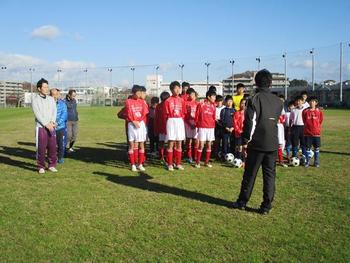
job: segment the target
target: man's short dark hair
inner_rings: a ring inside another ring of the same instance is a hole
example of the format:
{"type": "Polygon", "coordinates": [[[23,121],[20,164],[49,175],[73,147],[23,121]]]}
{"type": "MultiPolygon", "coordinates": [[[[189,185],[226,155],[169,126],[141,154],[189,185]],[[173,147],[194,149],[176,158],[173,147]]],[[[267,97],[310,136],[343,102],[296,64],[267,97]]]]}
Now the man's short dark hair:
{"type": "Polygon", "coordinates": [[[303,100],[302,96],[296,96],[295,98],[295,102],[297,102],[299,100],[303,100]]]}
{"type": "Polygon", "coordinates": [[[214,91],[216,93],[217,90],[215,86],[213,85],[211,85],[208,90],[209,91],[214,91]]]}
{"type": "Polygon", "coordinates": [[[317,103],[318,103],[318,99],[314,96],[313,96],[309,98],[309,102],[314,101],[317,103]]]}
{"type": "Polygon", "coordinates": [[[192,88],[188,88],[186,92],[186,94],[190,95],[192,93],[196,93],[194,89],[192,88]]]}
{"type": "Polygon", "coordinates": [[[296,101],[292,100],[288,102],[288,107],[294,105],[296,103],[294,102],[296,101]]]}
{"type": "Polygon", "coordinates": [[[42,78],[37,82],[37,88],[41,88],[44,83],[48,84],[48,81],[46,79],[42,78]]]}
{"type": "Polygon", "coordinates": [[[237,90],[241,88],[245,88],[245,85],[242,83],[238,83],[237,86],[237,90]]]}
{"type": "Polygon", "coordinates": [[[72,89],[71,88],[68,92],[69,97],[70,96],[74,93],[76,93],[76,90],[72,89]]]}
{"type": "Polygon", "coordinates": [[[146,90],[145,86],[140,86],[142,92],[146,92],[146,90]]]}
{"type": "MultiPolygon", "coordinates": [[[[208,90],[206,93],[206,98],[210,97],[215,95],[216,97],[216,92],[212,90],[208,90]]],[[[222,98],[222,96],[220,95],[217,96],[221,96],[221,100],[222,98]]]]}
{"type": "Polygon", "coordinates": [[[152,105],[154,103],[159,103],[159,98],[157,97],[152,97],[151,100],[152,105]]]}
{"type": "Polygon", "coordinates": [[[165,91],[163,91],[160,95],[161,100],[162,102],[169,98],[170,96],[169,92],[165,91]]]}
{"type": "MultiPolygon", "coordinates": [[[[216,103],[217,102],[223,101],[223,96],[221,95],[216,95],[216,103]]],[[[211,90],[207,91],[209,92],[210,91],[215,93],[216,94],[216,92],[211,90]]]]}
{"type": "Polygon", "coordinates": [[[264,69],[257,72],[257,74],[255,76],[255,82],[257,87],[262,87],[260,88],[266,87],[270,87],[272,83],[272,76],[270,72],[266,69],[264,69]]]}
{"type": "Polygon", "coordinates": [[[181,87],[180,83],[178,81],[174,81],[170,83],[169,87],[171,91],[174,90],[174,89],[176,86],[181,87]]]}
{"type": "Polygon", "coordinates": [[[142,87],[138,85],[133,85],[131,92],[134,94],[139,91],[142,91],[142,87]]]}
{"type": "Polygon", "coordinates": [[[233,100],[232,96],[231,95],[227,95],[225,98],[225,101],[232,100],[233,100]]]}
{"type": "Polygon", "coordinates": [[[308,95],[307,90],[306,92],[305,90],[301,92],[300,95],[300,96],[307,95],[308,95]]]}
{"type": "Polygon", "coordinates": [[[190,83],[186,82],[182,82],[182,88],[183,88],[185,87],[190,88],[190,83]]]}

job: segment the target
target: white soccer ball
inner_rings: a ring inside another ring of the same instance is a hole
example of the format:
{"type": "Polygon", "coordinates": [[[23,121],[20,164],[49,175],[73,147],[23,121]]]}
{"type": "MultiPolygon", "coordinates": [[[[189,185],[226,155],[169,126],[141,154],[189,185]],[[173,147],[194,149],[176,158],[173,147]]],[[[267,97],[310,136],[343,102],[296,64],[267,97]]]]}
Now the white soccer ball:
{"type": "Polygon", "coordinates": [[[234,160],[234,155],[231,153],[227,153],[225,156],[225,160],[230,163],[232,163],[234,160]]]}
{"type": "Polygon", "coordinates": [[[295,167],[296,167],[300,165],[300,161],[299,158],[295,157],[294,156],[291,160],[291,165],[295,167]]]}
{"type": "Polygon", "coordinates": [[[314,152],[315,151],[311,150],[309,152],[309,157],[311,160],[314,156],[314,152]]]}
{"type": "Polygon", "coordinates": [[[235,160],[234,158],[233,165],[234,167],[239,168],[241,167],[243,163],[241,159],[236,158],[235,160]]]}

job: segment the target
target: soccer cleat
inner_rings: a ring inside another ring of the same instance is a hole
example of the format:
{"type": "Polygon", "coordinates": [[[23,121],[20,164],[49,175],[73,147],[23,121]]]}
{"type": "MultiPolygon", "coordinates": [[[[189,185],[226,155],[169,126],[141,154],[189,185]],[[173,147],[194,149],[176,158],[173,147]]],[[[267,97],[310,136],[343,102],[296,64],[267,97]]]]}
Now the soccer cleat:
{"type": "Polygon", "coordinates": [[[54,172],[55,173],[59,171],[54,167],[50,167],[47,169],[51,172],[54,172]]]}
{"type": "Polygon", "coordinates": [[[232,203],[232,208],[241,210],[245,210],[246,209],[246,205],[244,203],[237,201],[232,203]]]}
{"type": "Polygon", "coordinates": [[[131,168],[131,169],[133,172],[137,172],[137,168],[136,165],[132,165],[131,168]]]}
{"type": "Polygon", "coordinates": [[[305,168],[308,168],[310,166],[308,162],[307,161],[304,165],[305,168]]]}
{"type": "Polygon", "coordinates": [[[198,163],[197,163],[193,166],[196,168],[200,168],[200,164],[198,163]]]}
{"type": "Polygon", "coordinates": [[[168,171],[174,171],[174,169],[173,165],[168,165],[167,167],[168,171]]]}
{"type": "Polygon", "coordinates": [[[40,174],[44,174],[45,173],[45,169],[44,168],[40,168],[38,172],[40,174]]]}
{"type": "Polygon", "coordinates": [[[265,208],[261,207],[260,206],[259,213],[262,215],[268,215],[270,213],[270,209],[265,208]]]}
{"type": "Polygon", "coordinates": [[[193,160],[189,158],[187,158],[186,161],[190,164],[194,163],[193,162],[193,160]]]}
{"type": "Polygon", "coordinates": [[[184,168],[180,163],[179,165],[175,165],[175,168],[179,170],[184,170],[184,168]]]}
{"type": "Polygon", "coordinates": [[[64,159],[62,158],[63,159],[58,159],[58,162],[59,164],[63,164],[64,163],[64,159]]]}
{"type": "Polygon", "coordinates": [[[319,164],[314,164],[314,165],[315,168],[319,168],[320,167],[319,164]]]}
{"type": "Polygon", "coordinates": [[[208,163],[206,163],[205,166],[209,168],[212,168],[213,167],[212,164],[208,163]]]}
{"type": "Polygon", "coordinates": [[[138,169],[141,171],[145,171],[145,169],[143,165],[142,164],[138,166],[138,169]]]}
{"type": "Polygon", "coordinates": [[[68,151],[70,153],[71,153],[75,152],[73,148],[69,148],[68,151]]]}

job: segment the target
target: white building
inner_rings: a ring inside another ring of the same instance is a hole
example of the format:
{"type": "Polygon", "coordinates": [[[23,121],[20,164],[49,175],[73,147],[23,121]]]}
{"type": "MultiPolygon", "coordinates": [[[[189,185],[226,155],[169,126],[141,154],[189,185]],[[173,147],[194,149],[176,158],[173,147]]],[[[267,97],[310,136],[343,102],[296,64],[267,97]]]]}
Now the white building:
{"type": "Polygon", "coordinates": [[[24,94],[23,85],[21,82],[7,81],[0,81],[0,103],[1,107],[4,107],[5,103],[5,95],[6,97],[6,105],[8,106],[19,105],[23,103],[24,99],[24,94]]]}
{"type": "MultiPolygon", "coordinates": [[[[146,78],[146,86],[147,92],[149,96],[155,96],[159,97],[160,95],[163,91],[168,91],[170,94],[170,90],[169,88],[170,82],[163,82],[163,78],[162,75],[148,75],[146,78]]],[[[186,81],[190,83],[191,88],[193,88],[198,94],[199,98],[204,98],[208,89],[209,86],[213,85],[216,87],[218,96],[219,95],[223,95],[223,86],[222,82],[210,82],[208,86],[206,82],[206,81],[201,82],[199,81],[186,81]]]]}

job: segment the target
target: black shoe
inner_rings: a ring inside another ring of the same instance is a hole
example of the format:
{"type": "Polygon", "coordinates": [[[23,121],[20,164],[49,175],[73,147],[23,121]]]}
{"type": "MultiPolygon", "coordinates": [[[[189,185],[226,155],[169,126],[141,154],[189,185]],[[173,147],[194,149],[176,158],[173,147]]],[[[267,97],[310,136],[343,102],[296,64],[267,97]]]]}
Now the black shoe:
{"type": "Polygon", "coordinates": [[[246,208],[246,204],[245,204],[241,202],[237,201],[232,203],[232,208],[234,209],[245,210],[246,208]]]}
{"type": "Polygon", "coordinates": [[[269,214],[271,209],[267,209],[267,208],[260,207],[259,212],[260,214],[264,215],[268,215],[269,214]]]}

